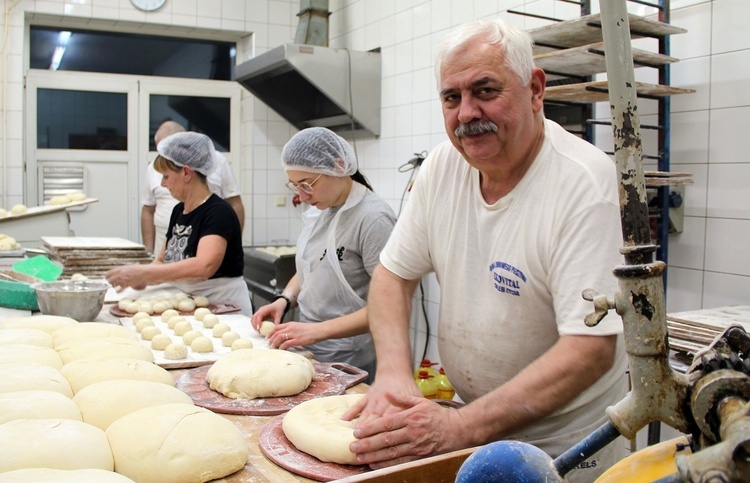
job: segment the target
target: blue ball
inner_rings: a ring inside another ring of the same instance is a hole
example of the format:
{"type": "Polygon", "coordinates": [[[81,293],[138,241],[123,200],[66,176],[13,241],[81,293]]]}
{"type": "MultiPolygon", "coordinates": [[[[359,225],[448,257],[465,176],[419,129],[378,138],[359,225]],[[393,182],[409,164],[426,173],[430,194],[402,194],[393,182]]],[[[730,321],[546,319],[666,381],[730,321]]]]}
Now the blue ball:
{"type": "Polygon", "coordinates": [[[456,477],[456,483],[508,483],[512,482],[527,483],[543,482],[548,483],[560,482],[564,481],[555,470],[552,458],[540,449],[527,443],[516,441],[498,441],[486,445],[474,452],[462,465],[456,477]]]}

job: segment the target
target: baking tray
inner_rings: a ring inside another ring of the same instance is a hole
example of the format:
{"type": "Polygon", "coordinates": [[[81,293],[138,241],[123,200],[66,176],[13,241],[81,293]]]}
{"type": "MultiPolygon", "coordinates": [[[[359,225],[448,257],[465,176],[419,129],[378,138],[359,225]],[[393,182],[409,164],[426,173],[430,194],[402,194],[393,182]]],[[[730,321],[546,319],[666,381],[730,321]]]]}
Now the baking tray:
{"type": "Polygon", "coordinates": [[[176,386],[191,397],[195,404],[218,413],[260,416],[270,416],[280,414],[305,401],[315,398],[342,394],[349,388],[367,379],[368,373],[356,367],[342,363],[322,363],[314,362],[316,377],[305,391],[293,396],[250,399],[233,399],[211,389],[207,380],[206,375],[211,366],[203,366],[189,370],[179,375],[175,380],[176,386]]]}

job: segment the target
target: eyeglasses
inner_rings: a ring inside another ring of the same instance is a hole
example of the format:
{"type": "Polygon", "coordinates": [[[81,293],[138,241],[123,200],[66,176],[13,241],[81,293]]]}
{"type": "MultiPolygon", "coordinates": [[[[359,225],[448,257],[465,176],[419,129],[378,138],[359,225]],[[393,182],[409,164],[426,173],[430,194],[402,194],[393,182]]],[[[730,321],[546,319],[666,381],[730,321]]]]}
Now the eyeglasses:
{"type": "Polygon", "coordinates": [[[295,183],[289,180],[285,185],[289,190],[296,194],[300,194],[300,191],[308,195],[312,195],[314,191],[313,185],[322,175],[322,173],[317,177],[310,183],[305,182],[295,183]]]}

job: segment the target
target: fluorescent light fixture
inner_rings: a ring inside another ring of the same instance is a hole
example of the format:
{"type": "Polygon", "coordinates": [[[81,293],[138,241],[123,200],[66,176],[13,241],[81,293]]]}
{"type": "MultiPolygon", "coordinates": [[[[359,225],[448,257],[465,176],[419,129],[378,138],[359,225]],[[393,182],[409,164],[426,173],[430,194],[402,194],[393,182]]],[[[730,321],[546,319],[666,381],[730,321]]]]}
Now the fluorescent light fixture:
{"type": "Polygon", "coordinates": [[[70,31],[61,31],[58,35],[58,44],[55,48],[52,57],[49,69],[52,70],[57,70],[61,62],[66,49],[66,47],[72,34],[70,31]]]}

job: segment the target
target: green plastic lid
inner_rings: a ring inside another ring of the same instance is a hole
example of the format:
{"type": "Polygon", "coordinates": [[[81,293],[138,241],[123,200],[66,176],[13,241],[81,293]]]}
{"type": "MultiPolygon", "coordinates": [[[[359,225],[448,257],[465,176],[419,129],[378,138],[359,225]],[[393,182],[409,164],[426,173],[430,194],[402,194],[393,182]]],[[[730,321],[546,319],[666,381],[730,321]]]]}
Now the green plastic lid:
{"type": "Polygon", "coordinates": [[[55,281],[62,273],[64,269],[43,255],[38,255],[33,257],[17,262],[12,265],[13,270],[28,275],[35,277],[43,281],[55,281]]]}

